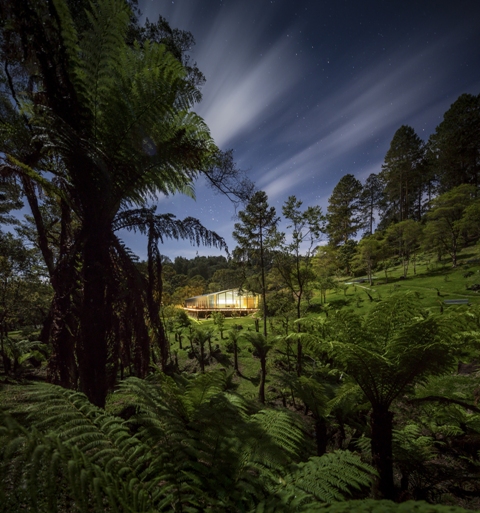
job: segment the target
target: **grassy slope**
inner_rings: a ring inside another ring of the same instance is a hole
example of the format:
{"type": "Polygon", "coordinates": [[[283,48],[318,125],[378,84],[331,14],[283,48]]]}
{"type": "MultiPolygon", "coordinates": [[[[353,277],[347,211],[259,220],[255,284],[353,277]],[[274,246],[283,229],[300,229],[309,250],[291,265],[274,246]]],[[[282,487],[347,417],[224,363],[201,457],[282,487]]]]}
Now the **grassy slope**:
{"type": "MultiPolygon", "coordinates": [[[[386,282],[385,273],[381,272],[376,273],[373,286],[371,288],[367,281],[356,285],[349,285],[345,295],[343,291],[337,292],[331,291],[327,296],[327,302],[330,308],[348,306],[362,313],[370,310],[372,303],[366,292],[370,294],[374,301],[391,294],[396,291],[412,291],[418,293],[422,303],[426,308],[439,311],[441,307],[452,308],[443,301],[454,299],[468,299],[470,304],[480,305],[480,294],[470,291],[466,287],[476,283],[480,284],[480,258],[479,249],[469,248],[460,255],[458,268],[452,268],[450,260],[446,259],[441,262],[436,262],[434,258],[423,257],[418,259],[415,274],[412,263],[410,265],[406,279],[402,279],[403,269],[401,265],[388,270],[388,282],[386,282]]],[[[351,282],[351,279],[344,279],[345,283],[351,282]]],[[[315,301],[320,302],[318,296],[315,301]]]]}
{"type": "MultiPolygon", "coordinates": [[[[371,288],[366,281],[355,285],[349,285],[346,291],[328,291],[326,308],[335,309],[346,307],[351,308],[360,313],[367,313],[376,301],[398,290],[403,291],[411,290],[417,293],[425,307],[437,312],[442,308],[465,308],[465,306],[451,306],[443,304],[446,299],[468,299],[471,304],[480,305],[480,293],[466,290],[466,286],[475,283],[480,284],[480,248],[469,248],[460,255],[458,268],[452,269],[450,261],[436,262],[434,257],[424,257],[418,261],[415,275],[411,264],[407,279],[400,279],[403,273],[401,265],[389,270],[387,284],[383,272],[377,273],[371,288]],[[470,277],[465,277],[466,273],[470,273],[470,277]],[[368,294],[372,297],[371,301],[368,294]]],[[[252,398],[257,397],[259,378],[259,360],[253,356],[250,344],[241,336],[239,342],[240,351],[239,357],[241,376],[233,378],[240,393],[252,398]]],[[[233,355],[226,352],[227,336],[225,332],[235,324],[242,324],[243,332],[255,330],[254,318],[250,317],[226,318],[223,340],[216,329],[212,345],[218,344],[222,354],[219,362],[215,362],[212,366],[233,367],[233,355]]],[[[177,352],[180,369],[190,371],[199,371],[199,366],[196,360],[187,358],[189,343],[187,337],[183,338],[183,350],[179,349],[178,344],[174,339],[173,333],[168,333],[173,350],[177,352]]],[[[0,379],[0,403],[5,407],[21,403],[23,389],[16,383],[9,387],[7,378],[2,386],[3,379],[0,379]]],[[[213,327],[213,321],[209,319],[198,322],[201,327],[213,327]]],[[[313,306],[321,303],[320,296],[316,295],[312,300],[313,306]]],[[[271,378],[275,371],[270,363],[269,373],[271,378]]],[[[340,280],[346,283],[352,281],[351,277],[340,280]]],[[[326,315],[323,313],[313,313],[309,315],[326,315]]],[[[270,355],[274,357],[276,352],[272,351],[270,355]]],[[[270,380],[267,376],[267,387],[270,380]]],[[[267,389],[267,401],[269,396],[267,389]]]]}
{"type": "MultiPolygon", "coordinates": [[[[375,277],[373,286],[369,286],[368,281],[350,286],[345,290],[336,291],[332,290],[327,293],[327,303],[323,306],[328,309],[351,308],[360,313],[367,313],[376,301],[398,291],[412,291],[417,293],[423,305],[432,311],[450,308],[467,308],[463,305],[450,306],[443,302],[447,299],[468,299],[470,304],[480,305],[480,293],[467,290],[466,286],[476,283],[480,284],[480,248],[469,248],[460,255],[458,268],[452,269],[450,260],[446,259],[438,263],[435,258],[427,255],[418,259],[415,273],[411,263],[406,279],[402,279],[403,269],[401,265],[388,271],[388,281],[386,282],[385,273],[379,271],[375,277]],[[471,276],[465,277],[468,272],[471,276]]],[[[239,358],[242,377],[235,377],[234,382],[238,384],[239,392],[251,397],[256,397],[259,378],[259,360],[252,355],[249,344],[241,337],[239,343],[241,350],[239,358]]],[[[178,345],[174,340],[173,334],[169,334],[173,350],[178,352],[178,359],[181,368],[198,371],[199,367],[195,360],[188,360],[187,350],[179,350],[178,345]]],[[[227,318],[225,324],[225,332],[234,324],[241,324],[245,330],[255,330],[253,317],[242,317],[240,318],[227,318]]],[[[233,368],[233,356],[225,351],[226,340],[220,339],[220,334],[216,332],[212,345],[218,344],[226,358],[223,365],[230,363],[233,368]]],[[[199,322],[201,327],[210,327],[214,324],[211,320],[203,320],[199,322]]],[[[318,293],[312,300],[313,305],[322,304],[318,293]]],[[[189,343],[185,337],[182,345],[188,349],[189,343]]],[[[340,281],[346,283],[353,281],[350,277],[340,281]]],[[[275,371],[270,364],[270,379],[275,371]]],[[[325,315],[322,313],[309,315],[325,315]]],[[[267,376],[267,386],[270,381],[267,376]]],[[[270,355],[274,356],[273,350],[270,355]]]]}

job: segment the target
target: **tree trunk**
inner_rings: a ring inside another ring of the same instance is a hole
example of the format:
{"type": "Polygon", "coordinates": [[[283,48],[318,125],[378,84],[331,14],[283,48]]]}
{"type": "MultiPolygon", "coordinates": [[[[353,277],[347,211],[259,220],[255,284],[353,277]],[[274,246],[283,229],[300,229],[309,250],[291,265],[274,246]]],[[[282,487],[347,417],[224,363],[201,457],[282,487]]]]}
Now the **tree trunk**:
{"type": "MultiPolygon", "coordinates": [[[[169,346],[164,327],[160,315],[160,308],[163,292],[162,267],[161,256],[158,247],[158,240],[155,238],[153,226],[150,226],[148,236],[148,274],[147,301],[150,321],[154,329],[156,342],[160,350],[160,362],[162,370],[165,370],[168,362],[169,352],[169,346]]],[[[148,368],[149,359],[148,358],[148,348],[144,348],[144,353],[141,357],[141,377],[145,376],[148,368]]]]}
{"type": "Polygon", "coordinates": [[[263,310],[263,334],[266,339],[267,336],[267,314],[266,291],[266,282],[265,269],[264,254],[263,239],[262,230],[260,230],[260,255],[261,277],[261,286],[262,290],[261,292],[262,296],[263,310]]]}
{"type": "Polygon", "coordinates": [[[53,301],[52,310],[52,320],[50,328],[49,338],[52,345],[52,353],[48,361],[47,374],[48,381],[66,388],[74,389],[77,387],[78,375],[77,363],[75,357],[75,339],[78,334],[77,329],[76,322],[73,317],[71,299],[67,294],[57,294],[53,301]]]}
{"type": "Polygon", "coordinates": [[[200,364],[201,372],[204,373],[205,371],[205,349],[204,351],[205,340],[199,340],[200,350],[200,364]]]}
{"type": "Polygon", "coordinates": [[[451,257],[452,259],[452,267],[456,268],[457,266],[457,237],[454,235],[452,235],[451,257]]]}
{"type": "Polygon", "coordinates": [[[83,224],[89,228],[89,233],[86,234],[83,251],[83,271],[84,293],[81,317],[81,332],[77,354],[80,383],[80,389],[94,405],[104,408],[107,391],[106,369],[107,363],[107,336],[110,313],[110,307],[106,303],[107,281],[109,262],[109,231],[97,220],[92,219],[83,224]]]}
{"type": "MultiPolygon", "coordinates": [[[[297,315],[297,319],[298,321],[301,317],[301,305],[302,291],[300,291],[297,295],[296,309],[297,315]]],[[[301,332],[301,328],[300,323],[297,323],[297,332],[301,332]]]]}
{"type": "Polygon", "coordinates": [[[393,427],[393,413],[388,410],[388,407],[378,406],[373,408],[371,415],[371,428],[372,436],[371,440],[372,462],[379,475],[373,489],[375,499],[384,499],[393,500],[395,495],[393,479],[392,433],[393,427]]]}
{"type": "MultiPolygon", "coordinates": [[[[43,328],[41,338],[44,343],[52,343],[52,352],[48,362],[47,373],[47,378],[49,382],[59,385],[65,388],[76,389],[78,382],[78,373],[77,362],[75,357],[76,341],[78,337],[78,320],[76,316],[74,299],[77,288],[76,283],[78,276],[71,255],[58,262],[51,279],[54,295],[50,311],[43,328]]],[[[79,296],[75,298],[79,300],[79,296]]]]}
{"type": "Polygon", "coordinates": [[[265,391],[266,369],[266,359],[265,357],[261,357],[261,373],[259,387],[259,400],[263,405],[265,402],[265,391]]]}
{"type": "Polygon", "coordinates": [[[234,340],[233,343],[234,361],[234,369],[237,373],[239,372],[238,361],[238,350],[237,341],[234,340]]]}
{"type": "Polygon", "coordinates": [[[326,453],[327,447],[327,426],[324,418],[316,418],[315,421],[315,436],[317,451],[317,456],[321,456],[326,453]]]}
{"type": "MultiPolygon", "coordinates": [[[[76,250],[72,242],[72,223],[70,206],[61,200],[61,219],[60,250],[56,265],[50,274],[50,279],[54,292],[54,296],[48,316],[44,323],[40,339],[45,343],[51,343],[53,349],[47,367],[47,380],[66,388],[76,389],[78,384],[78,369],[75,355],[79,324],[78,317],[78,308],[80,301],[80,293],[78,285],[79,277],[76,268],[78,263],[76,250]]],[[[42,251],[44,258],[48,259],[48,251],[46,246],[42,251]]],[[[36,223],[38,229],[42,222],[41,218],[36,223]]]]}
{"type": "MultiPolygon", "coordinates": [[[[291,345],[290,347],[290,342],[287,338],[286,343],[286,347],[287,365],[287,370],[289,374],[292,371],[292,367],[290,357],[290,353],[291,345]]],[[[288,336],[288,331],[287,334],[288,336]]]]}
{"type": "MultiPolygon", "coordinates": [[[[54,258],[48,242],[47,231],[45,227],[39,206],[37,197],[31,179],[23,175],[21,179],[24,192],[30,207],[37,231],[37,239],[38,245],[43,257],[50,277],[52,277],[54,270],[54,258]]],[[[27,159],[27,165],[29,159],[27,159]]]]}
{"type": "Polygon", "coordinates": [[[4,323],[3,319],[0,323],[0,352],[2,356],[2,358],[4,369],[5,374],[8,375],[10,372],[11,368],[11,364],[10,360],[7,355],[4,346],[4,338],[6,338],[7,334],[7,330],[4,323]]]}
{"type": "Polygon", "coordinates": [[[296,367],[297,375],[299,378],[302,374],[302,367],[303,351],[303,347],[299,337],[297,344],[297,365],[296,367]]]}

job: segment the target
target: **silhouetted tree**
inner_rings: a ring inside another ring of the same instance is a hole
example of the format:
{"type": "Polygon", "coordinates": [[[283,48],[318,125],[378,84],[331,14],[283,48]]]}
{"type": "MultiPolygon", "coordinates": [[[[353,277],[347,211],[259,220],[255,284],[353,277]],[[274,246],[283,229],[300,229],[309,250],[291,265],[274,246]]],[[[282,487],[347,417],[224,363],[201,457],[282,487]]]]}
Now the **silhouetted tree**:
{"type": "Polygon", "coordinates": [[[365,181],[359,200],[359,206],[364,229],[365,229],[367,234],[372,234],[375,221],[375,213],[381,208],[381,204],[383,197],[383,185],[378,175],[371,173],[365,181]]]}
{"type": "Polygon", "coordinates": [[[358,231],[361,229],[362,223],[360,216],[360,195],[363,189],[360,181],[356,179],[353,175],[348,174],[343,176],[335,187],[328,201],[327,214],[327,225],[326,229],[328,234],[330,244],[337,246],[344,244],[350,239],[354,238],[358,231]]]}
{"type": "Polygon", "coordinates": [[[274,207],[269,207],[266,193],[262,191],[257,191],[251,198],[244,211],[240,211],[238,215],[240,222],[235,223],[233,237],[238,244],[234,251],[234,257],[237,261],[241,261],[257,269],[260,275],[259,286],[262,298],[263,318],[263,335],[267,337],[267,312],[266,289],[266,269],[270,259],[267,254],[278,244],[277,224],[279,220],[274,207]]]}
{"type": "Polygon", "coordinates": [[[402,125],[395,133],[385,157],[380,177],[384,184],[385,214],[389,221],[401,221],[411,218],[413,214],[415,202],[421,188],[421,166],[424,153],[424,146],[422,141],[410,126],[402,125]]]}
{"type": "Polygon", "coordinates": [[[445,192],[452,188],[462,184],[470,184],[479,187],[480,159],[480,95],[462,94],[450,107],[444,115],[443,121],[436,128],[436,132],[430,136],[430,157],[431,165],[436,169],[440,184],[440,192],[445,192]]]}

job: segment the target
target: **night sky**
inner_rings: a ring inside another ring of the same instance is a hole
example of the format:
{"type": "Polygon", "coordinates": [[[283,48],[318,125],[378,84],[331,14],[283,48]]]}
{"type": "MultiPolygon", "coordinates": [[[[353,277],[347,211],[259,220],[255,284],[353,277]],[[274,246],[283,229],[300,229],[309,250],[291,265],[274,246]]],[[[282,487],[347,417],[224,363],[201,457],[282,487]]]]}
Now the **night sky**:
{"type": "MultiPolygon", "coordinates": [[[[294,194],[307,205],[320,205],[325,212],[332,189],[344,174],[351,173],[362,181],[371,173],[379,172],[394,133],[403,124],[411,125],[425,142],[452,103],[463,93],[480,94],[480,1],[476,0],[367,0],[138,0],[144,16],[155,22],[161,13],[173,27],[191,31],[197,42],[191,55],[208,80],[202,89],[203,101],[194,108],[206,121],[218,146],[224,150],[232,148],[239,168],[246,170],[258,189],[264,190],[278,213],[288,196],[294,194]]],[[[214,194],[201,181],[196,184],[196,201],[180,195],[158,201],[158,212],[170,212],[181,218],[191,215],[200,219],[205,226],[223,236],[232,250],[235,245],[232,237],[235,209],[227,200],[214,194]]],[[[160,250],[169,257],[220,254],[213,249],[192,247],[188,243],[166,242],[160,250]]],[[[140,257],[145,257],[145,243],[137,236],[126,234],[125,241],[140,257]]]]}

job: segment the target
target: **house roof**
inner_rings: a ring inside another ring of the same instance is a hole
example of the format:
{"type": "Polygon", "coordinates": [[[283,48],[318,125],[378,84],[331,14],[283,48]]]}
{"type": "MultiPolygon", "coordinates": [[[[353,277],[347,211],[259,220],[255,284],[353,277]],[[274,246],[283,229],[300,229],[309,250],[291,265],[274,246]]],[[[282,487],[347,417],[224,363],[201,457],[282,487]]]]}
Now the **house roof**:
{"type": "MultiPolygon", "coordinates": [[[[221,291],[213,292],[208,293],[188,298],[185,299],[185,301],[204,297],[223,293],[233,291],[233,292],[238,291],[241,289],[235,288],[233,289],[226,289],[221,291]]],[[[245,291],[245,292],[241,294],[236,294],[239,295],[249,294],[252,295],[257,295],[256,293],[245,291]]]]}

